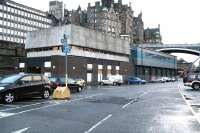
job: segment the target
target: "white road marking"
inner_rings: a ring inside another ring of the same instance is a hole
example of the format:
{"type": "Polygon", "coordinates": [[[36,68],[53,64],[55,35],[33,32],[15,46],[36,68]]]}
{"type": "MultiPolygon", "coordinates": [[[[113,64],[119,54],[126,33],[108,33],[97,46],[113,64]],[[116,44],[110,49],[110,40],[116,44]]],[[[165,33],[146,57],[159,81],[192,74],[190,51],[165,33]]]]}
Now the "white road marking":
{"type": "Polygon", "coordinates": [[[50,103],[50,101],[46,102],[43,102],[31,104],[22,106],[20,106],[12,108],[1,110],[0,111],[7,111],[17,109],[28,107],[32,106],[46,103],[50,103]]]}
{"type": "Polygon", "coordinates": [[[181,87],[179,85],[178,89],[179,87],[179,92],[181,95],[186,104],[194,116],[200,125],[200,119],[197,114],[190,105],[188,101],[185,99],[184,95],[181,90],[181,87]]]}
{"type": "Polygon", "coordinates": [[[20,107],[17,105],[10,105],[4,104],[0,104],[0,106],[11,107],[11,108],[20,107]]]}
{"type": "Polygon", "coordinates": [[[15,114],[16,113],[10,113],[0,112],[0,118],[11,116],[15,114]]]}
{"type": "Polygon", "coordinates": [[[122,106],[123,109],[130,105],[131,104],[137,101],[138,98],[140,98],[148,93],[149,92],[145,92],[141,94],[137,97],[137,98],[132,100],[126,104],[122,106]]]}
{"type": "MultiPolygon", "coordinates": [[[[56,100],[54,101],[50,101],[40,102],[32,104],[21,106],[14,107],[6,109],[0,110],[0,111],[5,112],[3,111],[8,111],[22,108],[29,107],[42,104],[49,103],[59,103],[65,101],[63,102],[67,102],[69,100],[65,100],[59,101],[60,100],[56,100]]],[[[100,93],[95,96],[101,95],[103,94],[100,93]]],[[[92,95],[91,94],[91,96],[92,96],[92,95]]]]}
{"type": "Polygon", "coordinates": [[[28,130],[29,128],[30,130],[30,127],[26,127],[28,128],[21,129],[10,133],[22,133],[28,130]]]}
{"type": "Polygon", "coordinates": [[[97,96],[102,95],[101,93],[99,94],[93,95],[81,98],[68,101],[68,100],[63,101],[48,105],[36,108],[26,110],[15,113],[11,115],[7,116],[0,117],[0,119],[11,116],[19,115],[20,114],[33,111],[38,110],[45,108],[46,108],[50,107],[55,106],[66,103],[69,103],[82,100],[90,98],[97,96]]]}
{"type": "Polygon", "coordinates": [[[109,115],[100,121],[96,124],[92,126],[89,130],[88,130],[83,133],[90,133],[91,132],[100,125],[111,117],[112,117],[112,114],[109,114],[109,115]]]}
{"type": "Polygon", "coordinates": [[[131,104],[137,100],[134,100],[136,99],[132,100],[126,104],[122,106],[123,109],[130,105],[131,104]]]}

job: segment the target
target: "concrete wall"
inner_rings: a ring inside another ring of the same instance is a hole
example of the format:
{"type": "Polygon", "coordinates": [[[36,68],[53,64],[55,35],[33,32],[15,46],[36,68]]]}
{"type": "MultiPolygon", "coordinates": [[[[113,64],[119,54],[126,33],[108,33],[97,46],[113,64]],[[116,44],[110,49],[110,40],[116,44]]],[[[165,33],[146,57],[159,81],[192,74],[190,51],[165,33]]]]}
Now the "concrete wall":
{"type": "Polygon", "coordinates": [[[107,35],[100,32],[89,29],[74,25],[65,25],[67,26],[54,27],[52,28],[39,31],[29,32],[27,35],[26,43],[25,47],[26,49],[42,47],[57,46],[62,45],[61,42],[64,33],[68,35],[69,36],[68,43],[72,45],[79,46],[107,51],[124,54],[130,55],[130,46],[128,41],[112,37],[107,35]]]}

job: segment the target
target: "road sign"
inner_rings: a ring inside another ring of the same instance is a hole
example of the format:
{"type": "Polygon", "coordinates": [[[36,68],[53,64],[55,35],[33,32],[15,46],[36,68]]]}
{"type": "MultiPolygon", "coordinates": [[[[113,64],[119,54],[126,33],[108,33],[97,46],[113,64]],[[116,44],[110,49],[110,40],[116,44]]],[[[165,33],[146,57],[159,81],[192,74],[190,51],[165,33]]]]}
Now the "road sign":
{"type": "Polygon", "coordinates": [[[61,38],[61,42],[63,45],[63,52],[67,54],[68,53],[71,51],[71,47],[68,45],[66,36],[65,33],[62,40],[61,38]]]}

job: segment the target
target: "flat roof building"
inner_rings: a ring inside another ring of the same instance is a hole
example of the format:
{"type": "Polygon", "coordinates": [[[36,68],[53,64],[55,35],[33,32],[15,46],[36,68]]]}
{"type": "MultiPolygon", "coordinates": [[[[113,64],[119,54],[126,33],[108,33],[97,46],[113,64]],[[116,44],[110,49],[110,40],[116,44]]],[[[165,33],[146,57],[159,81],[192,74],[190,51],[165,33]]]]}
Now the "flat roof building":
{"type": "Polygon", "coordinates": [[[1,0],[0,3],[0,63],[0,74],[4,74],[11,73],[15,72],[18,66],[18,58],[25,56],[24,48],[25,38],[26,40],[26,35],[28,31],[32,31],[44,29],[50,27],[52,22],[47,16],[47,13],[27,6],[20,4],[10,0],[1,0]]]}
{"type": "Polygon", "coordinates": [[[133,69],[132,65],[129,61],[130,53],[130,45],[128,41],[117,38],[114,38],[100,32],[93,30],[70,24],[70,25],[55,27],[39,31],[30,32],[28,33],[25,47],[27,52],[28,59],[24,63],[26,64],[27,68],[26,67],[27,72],[38,73],[42,73],[51,76],[59,75],[60,76],[65,74],[65,55],[62,51],[62,47],[61,40],[65,33],[68,37],[68,43],[71,47],[71,51],[68,57],[68,75],[73,78],[81,78],[85,79],[89,83],[96,84],[104,78],[110,75],[114,75],[119,74],[125,76],[133,74],[132,69],[133,69]]]}

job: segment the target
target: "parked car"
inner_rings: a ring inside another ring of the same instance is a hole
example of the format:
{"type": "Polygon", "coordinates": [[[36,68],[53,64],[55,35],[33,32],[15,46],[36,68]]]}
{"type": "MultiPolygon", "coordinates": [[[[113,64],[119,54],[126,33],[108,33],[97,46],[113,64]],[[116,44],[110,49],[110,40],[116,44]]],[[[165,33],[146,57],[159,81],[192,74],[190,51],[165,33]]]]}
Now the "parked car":
{"type": "Polygon", "coordinates": [[[165,83],[166,81],[166,79],[162,77],[156,77],[158,78],[154,78],[149,82],[156,83],[165,83]]]}
{"type": "Polygon", "coordinates": [[[38,74],[17,74],[13,75],[7,76],[6,77],[0,80],[0,97],[2,101],[8,104],[11,103],[17,99],[27,97],[40,96],[45,99],[48,99],[50,95],[51,91],[50,80],[49,82],[48,78],[42,75],[38,74]]]}
{"type": "MultiPolygon", "coordinates": [[[[50,77],[49,79],[51,82],[51,86],[54,90],[55,89],[59,86],[62,87],[66,86],[66,84],[65,77],[50,77]]],[[[67,84],[70,90],[72,91],[81,92],[83,87],[79,84],[73,79],[72,78],[68,78],[67,84]]]]}
{"type": "Polygon", "coordinates": [[[119,85],[123,84],[123,77],[120,75],[113,75],[109,76],[106,78],[102,80],[101,79],[100,85],[116,85],[121,86],[119,85]]]}
{"type": "Polygon", "coordinates": [[[194,89],[200,89],[200,73],[189,73],[186,75],[185,76],[183,80],[185,86],[188,86],[193,88],[194,89]]]}
{"type": "Polygon", "coordinates": [[[86,85],[86,81],[84,79],[78,78],[80,79],[75,79],[76,83],[80,85],[80,87],[81,85],[83,89],[86,85]]]}
{"type": "Polygon", "coordinates": [[[146,80],[143,80],[137,77],[129,77],[128,80],[128,84],[145,84],[146,82],[146,80]]]}

